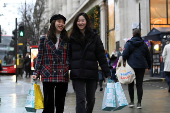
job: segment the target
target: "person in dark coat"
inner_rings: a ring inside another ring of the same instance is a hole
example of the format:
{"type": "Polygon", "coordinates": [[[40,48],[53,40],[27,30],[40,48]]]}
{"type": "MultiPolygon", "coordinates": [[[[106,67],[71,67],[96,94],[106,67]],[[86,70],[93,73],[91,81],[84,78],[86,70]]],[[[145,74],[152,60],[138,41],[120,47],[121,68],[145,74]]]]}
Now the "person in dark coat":
{"type": "MultiPolygon", "coordinates": [[[[143,89],[142,84],[143,86],[143,80],[145,72],[145,69],[150,69],[151,67],[151,58],[149,50],[147,45],[146,45],[141,37],[141,33],[139,29],[135,29],[133,32],[133,37],[128,41],[126,43],[124,47],[124,50],[122,54],[123,60],[126,61],[127,59],[128,64],[134,69],[136,77],[136,84],[138,100],[137,104],[137,108],[141,109],[141,104],[143,93],[143,89]]],[[[129,107],[133,107],[134,105],[134,82],[128,84],[128,89],[130,97],[131,102],[129,103],[129,107]]]]}
{"type": "Polygon", "coordinates": [[[37,60],[37,56],[36,56],[33,61],[33,64],[35,70],[35,65],[37,60]]]}
{"type": "Polygon", "coordinates": [[[21,56],[20,54],[19,57],[19,65],[17,65],[17,73],[18,77],[20,73],[22,78],[23,72],[22,73],[23,68],[23,62],[24,62],[22,57],[21,56]]]}
{"type": "Polygon", "coordinates": [[[24,64],[26,75],[27,78],[28,73],[30,78],[31,70],[31,60],[30,55],[31,54],[27,53],[24,61],[24,64]]]}
{"type": "Polygon", "coordinates": [[[111,76],[111,80],[114,80],[116,83],[118,80],[115,74],[116,74],[116,65],[114,69],[113,66],[116,62],[117,64],[118,59],[117,58],[113,53],[112,56],[111,55],[109,66],[110,64],[109,68],[110,66],[111,76]]]}
{"type": "Polygon", "coordinates": [[[121,46],[120,48],[119,46],[119,52],[118,50],[117,57],[120,58],[118,57],[122,56],[123,51],[121,46]]]}
{"type": "Polygon", "coordinates": [[[74,87],[75,87],[76,99],[76,113],[92,113],[95,102],[95,92],[97,87],[98,77],[98,61],[101,68],[104,73],[105,77],[110,77],[111,74],[106,60],[104,49],[102,42],[96,31],[91,29],[90,25],[90,21],[86,13],[79,13],[76,17],[74,21],[73,26],[70,37],[70,46],[71,44],[70,51],[71,56],[70,61],[70,67],[71,71],[70,74],[70,78],[72,79],[74,87]]]}

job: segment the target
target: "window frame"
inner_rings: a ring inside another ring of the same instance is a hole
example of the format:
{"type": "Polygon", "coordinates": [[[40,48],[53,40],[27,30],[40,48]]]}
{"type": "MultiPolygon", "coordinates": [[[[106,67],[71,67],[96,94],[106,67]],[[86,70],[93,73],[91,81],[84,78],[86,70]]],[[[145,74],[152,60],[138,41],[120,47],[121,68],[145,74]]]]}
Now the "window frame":
{"type": "Polygon", "coordinates": [[[168,22],[170,14],[168,17],[168,15],[169,11],[168,13],[168,8],[169,6],[170,8],[170,4],[168,7],[168,2],[169,1],[170,1],[170,0],[168,0],[166,0],[166,12],[167,24],[158,24],[154,23],[156,24],[151,24],[151,0],[149,0],[149,5],[150,19],[150,29],[151,31],[151,26],[156,25],[170,25],[169,20],[168,22]]]}

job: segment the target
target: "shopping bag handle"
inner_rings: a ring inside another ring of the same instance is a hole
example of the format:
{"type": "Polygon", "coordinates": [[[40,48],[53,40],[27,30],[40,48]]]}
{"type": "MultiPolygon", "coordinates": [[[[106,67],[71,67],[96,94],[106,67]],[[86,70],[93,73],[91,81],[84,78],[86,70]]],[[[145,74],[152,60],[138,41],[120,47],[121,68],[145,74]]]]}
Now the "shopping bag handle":
{"type": "Polygon", "coordinates": [[[108,83],[114,83],[114,80],[110,80],[112,79],[110,77],[108,83]]]}
{"type": "Polygon", "coordinates": [[[31,81],[31,83],[36,84],[37,84],[37,79],[32,78],[31,81]]]}

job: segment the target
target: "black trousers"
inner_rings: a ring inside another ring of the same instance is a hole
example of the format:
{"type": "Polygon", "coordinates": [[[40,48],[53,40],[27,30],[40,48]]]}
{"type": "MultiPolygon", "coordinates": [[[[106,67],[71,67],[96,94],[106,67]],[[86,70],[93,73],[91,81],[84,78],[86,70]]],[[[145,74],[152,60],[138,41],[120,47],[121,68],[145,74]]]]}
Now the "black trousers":
{"type": "MultiPolygon", "coordinates": [[[[142,98],[143,94],[143,81],[145,70],[146,69],[140,68],[134,68],[135,73],[136,77],[136,83],[137,93],[138,99],[138,103],[141,103],[142,98]]],[[[131,102],[134,102],[134,81],[130,84],[128,84],[128,89],[130,97],[131,102]]]]}
{"type": "Polygon", "coordinates": [[[95,93],[97,86],[97,82],[96,80],[82,79],[75,79],[77,80],[73,80],[73,84],[75,89],[76,95],[76,113],[92,113],[95,102],[95,93]]]}
{"type": "Polygon", "coordinates": [[[168,85],[170,88],[170,72],[165,72],[165,77],[168,85]]]}
{"type": "Polygon", "coordinates": [[[20,73],[21,76],[21,78],[23,74],[22,69],[23,68],[17,68],[17,73],[18,77],[20,73]]]}
{"type": "Polygon", "coordinates": [[[65,98],[68,87],[68,83],[64,83],[48,82],[43,82],[43,86],[44,100],[44,109],[42,113],[54,113],[54,105],[56,109],[56,113],[62,113],[64,112],[65,98]],[[55,94],[54,92],[55,90],[55,94]]]}

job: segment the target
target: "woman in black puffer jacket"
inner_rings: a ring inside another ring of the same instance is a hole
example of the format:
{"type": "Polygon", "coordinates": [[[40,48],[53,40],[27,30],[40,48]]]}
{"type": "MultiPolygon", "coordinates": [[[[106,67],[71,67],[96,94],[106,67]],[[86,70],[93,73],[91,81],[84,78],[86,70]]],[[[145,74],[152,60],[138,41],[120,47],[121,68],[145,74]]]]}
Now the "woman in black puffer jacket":
{"type": "Polygon", "coordinates": [[[90,25],[90,21],[86,13],[81,13],[79,14],[78,14],[74,21],[73,26],[70,37],[70,46],[71,51],[70,66],[71,71],[70,76],[73,81],[73,85],[75,89],[76,95],[76,113],[92,113],[95,101],[95,92],[97,87],[98,75],[98,61],[101,68],[105,74],[105,77],[110,77],[110,72],[106,59],[104,49],[102,42],[100,38],[95,31],[91,29],[90,25]],[[86,100],[87,101],[86,108],[85,106],[86,100]]]}

